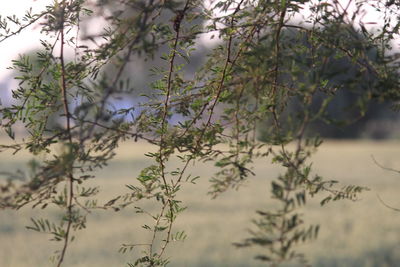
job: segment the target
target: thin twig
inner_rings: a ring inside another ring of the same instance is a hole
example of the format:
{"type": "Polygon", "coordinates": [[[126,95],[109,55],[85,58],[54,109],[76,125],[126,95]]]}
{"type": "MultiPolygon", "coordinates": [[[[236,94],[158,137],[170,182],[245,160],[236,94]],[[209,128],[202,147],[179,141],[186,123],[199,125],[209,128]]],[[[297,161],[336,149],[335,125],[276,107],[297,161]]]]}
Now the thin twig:
{"type": "MultiPolygon", "coordinates": [[[[62,11],[61,14],[61,18],[62,22],[60,32],[61,37],[60,44],[60,53],[61,75],[61,88],[62,100],[64,109],[64,113],[66,117],[66,130],[68,135],[69,149],[72,149],[73,139],[72,141],[71,124],[71,116],[68,105],[67,93],[66,78],[65,62],[64,57],[64,47],[65,43],[64,36],[64,20],[66,4],[65,0],[63,0],[60,7],[62,11]]],[[[72,220],[74,192],[73,187],[74,183],[74,179],[72,169],[69,169],[68,172],[69,188],[69,192],[67,208],[68,218],[67,226],[64,238],[64,245],[62,250],[60,256],[57,267],[60,267],[64,259],[65,254],[68,246],[71,228],[72,224],[72,220]]],[[[70,150],[69,153],[73,153],[70,150]]]]}
{"type": "MultiPolygon", "coordinates": [[[[208,127],[209,127],[217,104],[219,100],[225,84],[225,80],[228,74],[232,69],[243,50],[244,46],[240,48],[234,59],[231,59],[232,47],[233,38],[233,34],[231,32],[227,45],[227,53],[226,58],[223,69],[221,78],[219,81],[215,98],[210,108],[209,107],[210,113],[206,123],[197,141],[197,147],[200,147],[200,145],[208,127]],[[230,64],[230,68],[228,68],[230,64]]],[[[230,25],[232,27],[234,26],[235,16],[240,10],[242,4],[245,0],[242,0],[238,5],[233,13],[231,18],[230,25]]],[[[256,26],[252,28],[244,43],[245,45],[249,40],[254,34],[256,26]]]]}
{"type": "Polygon", "coordinates": [[[383,201],[379,195],[378,193],[377,196],[378,199],[384,206],[397,212],[400,212],[400,209],[392,207],[393,206],[390,206],[383,201]]]}
{"type": "Polygon", "coordinates": [[[159,254],[157,258],[161,258],[166,248],[170,241],[171,232],[172,228],[174,212],[173,211],[173,206],[169,189],[166,179],[165,170],[165,160],[163,155],[163,151],[165,148],[165,136],[167,124],[167,118],[169,107],[169,102],[171,94],[172,88],[172,78],[174,71],[174,67],[177,50],[179,39],[181,24],[184,18],[185,14],[189,8],[190,0],[187,0],[183,9],[178,11],[175,18],[173,23],[173,27],[175,31],[175,39],[172,48],[172,53],[170,59],[169,72],[168,72],[166,96],[164,104],[164,110],[162,120],[161,132],[160,141],[159,160],[161,169],[161,176],[165,187],[165,191],[168,198],[168,200],[171,216],[168,227],[167,237],[166,238],[159,254]]]}
{"type": "Polygon", "coordinates": [[[371,157],[375,164],[379,167],[385,170],[397,173],[400,173],[400,170],[398,170],[391,168],[386,167],[377,162],[377,161],[373,155],[371,155],[371,157]]]}
{"type": "Polygon", "coordinates": [[[35,19],[33,19],[26,24],[20,27],[19,28],[19,29],[8,34],[4,36],[0,39],[0,43],[13,36],[17,35],[23,31],[23,30],[37,22],[37,21],[50,12],[46,11],[38,15],[37,16],[35,19]]]}

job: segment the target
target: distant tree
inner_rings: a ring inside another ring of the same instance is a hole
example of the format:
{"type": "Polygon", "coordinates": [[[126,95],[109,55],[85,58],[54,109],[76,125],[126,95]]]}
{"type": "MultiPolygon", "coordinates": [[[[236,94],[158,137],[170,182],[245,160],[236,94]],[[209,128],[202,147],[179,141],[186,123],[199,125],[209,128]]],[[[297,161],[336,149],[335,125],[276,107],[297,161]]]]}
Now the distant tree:
{"type": "MultiPolygon", "coordinates": [[[[311,109],[317,112],[322,102],[330,99],[325,111],[325,115],[310,123],[306,132],[311,135],[318,134],[322,137],[333,138],[357,138],[361,137],[384,138],[390,135],[390,129],[386,128],[376,129],[366,129],[368,124],[391,121],[393,124],[398,118],[398,114],[390,108],[394,101],[399,101],[399,95],[388,95],[390,87],[375,86],[384,81],[364,68],[374,69],[373,65],[382,67],[382,56],[374,43],[368,42],[363,34],[355,29],[355,25],[342,23],[325,26],[324,30],[332,33],[327,44],[322,44],[316,48],[319,54],[330,55],[318,69],[318,74],[322,80],[329,81],[329,86],[336,89],[334,97],[324,92],[318,92],[314,94],[311,109]],[[332,44],[340,42],[344,43],[348,50],[357,50],[365,55],[364,66],[355,64],[350,57],[338,55],[336,48],[332,48],[332,44]]],[[[286,43],[297,45],[301,44],[310,49],[294,58],[290,50],[281,52],[289,57],[282,65],[281,80],[294,86],[312,86],[313,81],[309,74],[316,68],[306,63],[310,56],[311,50],[307,33],[297,28],[290,28],[282,31],[282,36],[286,39],[286,43]],[[302,75],[292,76],[290,70],[293,66],[294,59],[301,68],[302,75]],[[293,80],[301,80],[301,84],[293,80]]],[[[300,106],[295,98],[288,106],[286,112],[295,112],[300,106]]],[[[263,127],[260,127],[261,134],[259,138],[263,139],[263,127]]]]}
{"type": "MultiPolygon", "coordinates": [[[[202,1],[126,0],[106,1],[56,0],[39,14],[28,11],[23,18],[5,17],[0,20],[0,40],[5,40],[35,24],[41,26],[43,51],[37,53],[40,69],[34,68],[30,57],[22,56],[13,62],[13,67],[18,73],[19,87],[13,91],[14,105],[1,107],[2,129],[16,142],[0,146],[2,150],[28,150],[34,155],[45,152],[54,155],[47,160],[31,163],[31,176],[22,182],[13,178],[22,178],[18,173],[10,175],[8,181],[1,186],[0,207],[18,209],[27,206],[46,208],[49,204],[58,207],[66,213],[58,223],[44,218],[32,218],[30,229],[51,234],[61,245],[54,264],[61,267],[74,232],[86,227],[88,211],[99,208],[117,211],[135,205],[135,212],[150,214],[154,224],[142,226],[149,232],[151,242],[139,245],[146,247],[143,255],[132,254],[137,258],[128,266],[164,266],[169,262],[165,249],[174,241],[184,240],[186,233],[174,227],[175,220],[185,208],[178,195],[187,182],[195,183],[197,178],[190,175],[191,162],[212,161],[220,169],[211,180],[210,194],[215,197],[232,188],[237,188],[253,174],[253,159],[260,158],[282,165],[286,170],[271,182],[272,193],[266,195],[277,203],[274,210],[258,211],[249,238],[235,243],[239,247],[262,246],[264,253],[255,257],[273,265],[295,261],[306,264],[305,258],[295,250],[295,245],[316,237],[320,226],[306,223],[300,212],[309,197],[320,197],[322,204],[341,199],[355,199],[364,187],[352,185],[337,186],[335,181],[326,180],[312,172],[310,157],[323,141],[318,136],[306,135],[308,126],[315,121],[335,121],[328,112],[330,103],[350,84],[365,79],[366,90],[359,90],[360,104],[353,107],[363,116],[365,105],[377,97],[394,101],[399,99],[398,57],[391,46],[398,34],[400,5],[397,1],[330,1],[284,0],[270,1],[230,0],[213,2],[207,7],[202,1]],[[114,155],[115,148],[128,139],[145,140],[158,146],[157,152],[145,154],[154,161],[140,172],[136,184],[128,185],[131,192],[108,200],[95,199],[99,188],[84,186],[86,180],[93,177],[93,170],[104,167],[114,155]],[[132,59],[148,60],[153,79],[144,91],[146,100],[127,108],[115,107],[112,98],[122,95],[135,95],[135,83],[124,71],[132,59]],[[199,44],[199,37],[205,35],[217,39],[217,45],[203,54],[204,59],[194,75],[188,75],[188,67],[199,44]],[[106,23],[102,32],[90,36],[82,34],[85,22],[97,15],[106,23]],[[363,10],[373,10],[382,15],[383,24],[377,24],[363,16],[363,10]],[[153,213],[139,207],[142,199],[152,199],[159,210],[153,213]],[[49,128],[49,117],[60,113],[61,128],[49,128]],[[29,135],[23,139],[14,133],[16,123],[23,124],[29,135]],[[346,68],[332,69],[332,62],[346,62],[346,68]],[[262,141],[257,140],[257,129],[265,123],[262,141]],[[169,163],[172,158],[178,159],[182,166],[175,168],[169,163]],[[57,143],[64,148],[57,152],[50,148],[57,143]],[[370,59],[370,47],[376,55],[376,61],[370,59]],[[162,62],[151,61],[160,55],[160,51],[167,51],[160,56],[162,62]],[[286,34],[292,29],[302,33],[298,35],[286,34]],[[314,100],[322,96],[322,100],[316,107],[314,100]],[[310,14],[306,19],[303,14],[307,8],[310,14]]],[[[140,244],[122,245],[120,252],[128,252],[140,244]]]]}

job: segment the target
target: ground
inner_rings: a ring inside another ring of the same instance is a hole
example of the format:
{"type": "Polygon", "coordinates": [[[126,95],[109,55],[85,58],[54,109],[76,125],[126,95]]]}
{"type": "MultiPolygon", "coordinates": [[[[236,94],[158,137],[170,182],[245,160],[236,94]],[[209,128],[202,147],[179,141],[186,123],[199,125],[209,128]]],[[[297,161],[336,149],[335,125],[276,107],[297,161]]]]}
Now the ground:
{"type": "MultiPolygon", "coordinates": [[[[383,170],[374,163],[371,155],[383,166],[400,169],[398,153],[400,146],[400,142],[342,141],[327,141],[313,158],[314,171],[326,178],[338,180],[345,184],[355,184],[369,187],[370,191],[363,193],[357,202],[344,201],[333,203],[323,207],[318,204],[322,196],[309,200],[304,213],[305,222],[317,223],[321,225],[319,238],[300,248],[314,266],[395,266],[400,260],[400,213],[386,208],[379,200],[377,195],[389,204],[400,208],[400,200],[398,193],[400,186],[400,174],[383,170]]],[[[211,166],[196,165],[192,172],[201,176],[197,185],[186,184],[180,198],[189,207],[176,222],[176,229],[185,230],[188,235],[186,242],[172,244],[168,252],[171,258],[171,266],[261,266],[259,262],[252,259],[256,251],[236,248],[230,244],[246,237],[250,219],[255,218],[255,210],[273,207],[274,201],[269,198],[269,182],[280,172],[280,168],[267,162],[258,161],[255,166],[257,176],[252,178],[238,191],[232,190],[213,200],[207,194],[209,185],[208,181],[214,170],[211,166]]],[[[135,214],[133,208],[121,212],[103,211],[94,212],[88,216],[88,228],[78,233],[67,254],[66,267],[102,266],[125,266],[131,255],[117,253],[120,244],[147,241],[146,232],[139,226],[147,221],[144,216],[135,214]]],[[[27,230],[23,227],[29,224],[30,217],[43,215],[42,210],[26,208],[20,211],[0,211],[0,267],[51,266],[48,259],[56,248],[54,242],[49,242],[47,236],[27,230]]],[[[100,186],[102,191],[99,197],[103,199],[109,199],[121,192],[126,191],[125,185],[135,183],[135,177],[142,167],[150,162],[141,154],[152,147],[144,144],[130,143],[122,148],[110,166],[98,173],[98,179],[89,182],[100,186]]],[[[3,152],[0,156],[0,170],[14,170],[22,166],[30,157],[26,153],[14,158],[3,152]]],[[[58,213],[52,211],[47,211],[51,217],[58,213]]],[[[135,252],[140,254],[140,248],[135,252]]]]}

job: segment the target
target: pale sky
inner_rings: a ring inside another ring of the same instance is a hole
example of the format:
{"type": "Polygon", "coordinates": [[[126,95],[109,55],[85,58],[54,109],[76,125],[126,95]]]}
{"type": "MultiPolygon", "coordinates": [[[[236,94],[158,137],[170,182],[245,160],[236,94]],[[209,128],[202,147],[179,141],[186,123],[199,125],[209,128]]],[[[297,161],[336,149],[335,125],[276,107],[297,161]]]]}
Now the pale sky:
{"type": "MultiPolygon", "coordinates": [[[[11,60],[17,58],[19,54],[32,49],[35,47],[39,47],[40,43],[39,42],[40,36],[39,29],[31,27],[20,34],[12,37],[0,43],[0,81],[12,73],[12,71],[5,69],[11,65],[11,60]]],[[[37,10],[42,10],[47,5],[53,1],[51,0],[17,0],[11,1],[7,0],[5,1],[3,0],[1,4],[0,13],[1,16],[9,16],[14,14],[18,17],[22,17],[24,15],[25,11],[32,7],[33,11],[37,10]]]]}

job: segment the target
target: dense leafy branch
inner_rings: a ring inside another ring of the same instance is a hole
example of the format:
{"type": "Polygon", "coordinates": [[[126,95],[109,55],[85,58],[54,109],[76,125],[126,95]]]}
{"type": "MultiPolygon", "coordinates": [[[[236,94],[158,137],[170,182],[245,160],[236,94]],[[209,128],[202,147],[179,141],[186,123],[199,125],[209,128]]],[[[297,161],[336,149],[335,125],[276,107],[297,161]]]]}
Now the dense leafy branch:
{"type": "Polygon", "coordinates": [[[210,181],[210,195],[215,198],[230,188],[238,188],[255,173],[254,160],[278,164],[286,170],[271,182],[271,193],[267,195],[278,203],[274,210],[258,211],[249,238],[235,244],[240,247],[260,246],[265,252],[255,257],[274,266],[295,260],[306,266],[305,257],[296,251],[296,244],[316,238],[320,226],[307,225],[300,212],[309,197],[319,197],[322,204],[341,199],[354,200],[366,187],[350,185],[340,186],[336,181],[326,180],[312,171],[311,157],[322,143],[317,134],[309,132],[309,125],[316,122],[333,123],[340,120],[328,112],[332,100],[342,91],[352,91],[358,96],[356,102],[357,118],[365,115],[365,106],[374,99],[399,100],[398,55],[393,55],[390,43],[398,34],[400,23],[392,19],[400,7],[388,1],[355,1],[354,11],[350,12],[353,0],[344,5],[337,1],[269,1],[231,0],[214,2],[208,7],[199,0],[174,1],[152,0],[90,1],[80,0],[55,1],[39,14],[27,13],[22,21],[14,17],[1,18],[0,37],[4,40],[39,22],[46,41],[42,40],[43,51],[37,52],[36,58],[23,56],[12,62],[19,85],[13,92],[14,103],[1,108],[2,128],[15,142],[0,146],[1,151],[11,149],[16,153],[27,149],[34,155],[47,152],[50,159],[31,162],[29,174],[7,172],[8,180],[1,186],[0,207],[18,209],[28,205],[45,208],[49,205],[57,206],[65,213],[58,223],[42,218],[33,218],[29,229],[53,235],[53,240],[62,242],[62,248],[56,254],[56,266],[62,266],[75,231],[86,227],[86,219],[92,209],[119,210],[134,206],[137,213],[146,215],[153,222],[142,226],[148,233],[148,241],[135,243],[127,242],[121,246],[120,253],[131,252],[135,259],[128,266],[163,266],[168,264],[167,249],[172,242],[185,240],[184,230],[175,230],[174,222],[186,208],[178,196],[188,182],[194,184],[199,177],[190,176],[190,165],[199,162],[211,162],[219,169],[210,181]],[[159,148],[145,155],[153,161],[138,174],[137,183],[126,186],[130,190],[102,204],[94,197],[100,190],[96,187],[84,187],[84,181],[93,178],[92,171],[105,167],[115,154],[115,149],[128,139],[147,141],[159,148]],[[134,88],[130,82],[132,65],[142,61],[150,70],[151,78],[145,88],[134,88]],[[365,6],[384,13],[385,24],[376,29],[367,29],[359,14],[365,6]],[[194,62],[201,36],[214,33],[219,39],[204,54],[200,63],[194,62]],[[87,35],[82,29],[95,15],[104,18],[104,29],[99,33],[87,35]],[[141,92],[140,103],[126,108],[119,108],[114,98],[137,96],[141,92]],[[345,79],[332,68],[337,62],[345,64],[352,78],[345,79]],[[140,207],[143,199],[153,200],[157,209],[147,210],[140,207]],[[293,20],[307,8],[312,12],[309,18],[298,21],[293,20]],[[14,133],[17,124],[23,124],[26,133],[14,133]],[[139,256],[135,249],[140,247],[145,248],[139,256]],[[194,73],[189,71],[194,63],[197,68],[194,73]],[[10,28],[9,23],[19,26],[17,30],[10,28]],[[179,162],[178,168],[170,161],[179,162]]]}

